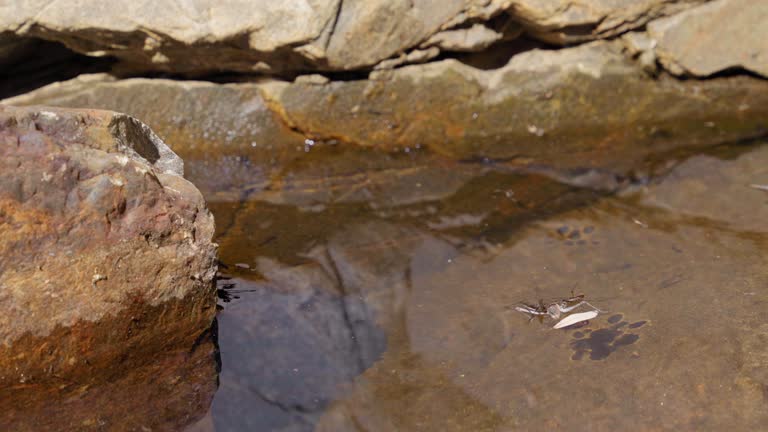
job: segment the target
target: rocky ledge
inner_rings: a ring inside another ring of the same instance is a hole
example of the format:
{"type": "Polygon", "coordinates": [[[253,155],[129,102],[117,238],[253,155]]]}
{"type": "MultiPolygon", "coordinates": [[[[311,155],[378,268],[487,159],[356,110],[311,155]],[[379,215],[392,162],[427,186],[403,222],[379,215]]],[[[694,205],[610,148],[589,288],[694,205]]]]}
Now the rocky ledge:
{"type": "Polygon", "coordinates": [[[210,327],[215,313],[215,276],[217,244],[211,243],[215,225],[199,191],[182,176],[182,162],[146,125],[127,115],[106,111],[65,109],[38,107],[20,108],[0,105],[0,296],[0,387],[20,391],[54,383],[86,386],[91,383],[107,382],[129,370],[151,364],[158,356],[190,351],[210,327]]]}
{"type": "Polygon", "coordinates": [[[141,1],[106,6],[98,0],[77,0],[71,3],[43,0],[0,7],[0,33],[15,37],[34,37],[60,42],[77,52],[94,57],[113,56],[120,60],[119,70],[136,72],[157,71],[197,76],[220,72],[275,74],[360,70],[424,61],[457,52],[482,51],[494,43],[525,38],[559,46],[615,37],[633,30],[648,29],[657,42],[647,47],[673,72],[704,76],[726,69],[742,68],[764,76],[768,71],[765,55],[767,3],[748,0],[596,0],[579,2],[560,0],[379,0],[354,1],[322,0],[254,1],[250,2],[202,0],[197,2],[141,1]]]}

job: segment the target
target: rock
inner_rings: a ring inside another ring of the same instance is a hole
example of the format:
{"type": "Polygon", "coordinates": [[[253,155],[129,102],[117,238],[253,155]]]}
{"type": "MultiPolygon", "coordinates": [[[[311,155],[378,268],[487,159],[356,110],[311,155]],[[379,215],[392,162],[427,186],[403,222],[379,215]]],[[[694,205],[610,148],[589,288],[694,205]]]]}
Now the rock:
{"type": "Polygon", "coordinates": [[[59,109],[40,107],[18,108],[0,105],[0,257],[0,382],[0,386],[41,384],[59,380],[87,385],[117,378],[126,370],[150,364],[159,353],[187,352],[210,326],[215,313],[216,245],[211,242],[215,225],[199,191],[181,176],[181,161],[144,124],[129,116],[113,112],[59,109]]]}
{"type": "Polygon", "coordinates": [[[32,38],[18,37],[8,34],[0,34],[0,99],[24,93],[56,81],[71,79],[81,73],[104,71],[109,70],[112,61],[107,59],[97,60],[75,53],[58,43],[32,38]]]}
{"type": "Polygon", "coordinates": [[[328,140],[388,150],[420,148],[453,158],[475,160],[486,158],[506,161],[518,166],[548,165],[559,169],[582,168],[607,168],[621,172],[631,169],[650,156],[683,147],[702,147],[722,142],[758,136],[766,132],[764,120],[768,103],[768,82],[747,77],[681,82],[666,76],[654,79],[623,53],[621,43],[600,41],[561,50],[531,50],[513,56],[506,65],[498,69],[480,70],[451,59],[373,73],[369,80],[335,81],[322,86],[275,81],[259,85],[268,103],[292,129],[318,141],[328,140]]]}
{"type": "MultiPolygon", "coordinates": [[[[82,76],[69,81],[50,85],[37,91],[3,102],[15,105],[43,104],[48,105],[106,109],[125,113],[141,119],[162,137],[185,162],[185,174],[203,193],[207,201],[229,201],[238,200],[244,185],[259,185],[272,176],[271,165],[279,169],[293,160],[304,157],[305,137],[289,129],[265,104],[256,85],[248,84],[233,84],[221,85],[203,82],[156,79],[138,79],[116,80],[104,74],[82,76]]],[[[316,74],[311,82],[324,83],[316,74]]]]}
{"type": "Polygon", "coordinates": [[[530,35],[539,39],[558,44],[568,44],[615,36],[630,30],[642,27],[646,23],[656,18],[673,14],[707,1],[703,0],[595,0],[587,2],[578,2],[563,0],[512,0],[508,12],[523,23],[530,35]]]}
{"type": "Polygon", "coordinates": [[[391,69],[406,64],[417,64],[426,62],[436,57],[440,54],[440,49],[434,46],[426,49],[421,49],[413,50],[407,53],[402,54],[396,58],[385,60],[381,62],[374,67],[375,70],[380,70],[391,69]]]}
{"type": "Polygon", "coordinates": [[[464,11],[487,1],[469,0],[373,0],[363,1],[342,2],[342,6],[326,50],[326,56],[332,69],[353,69],[372,65],[417,45],[442,29],[445,23],[464,11]]]}
{"type": "Polygon", "coordinates": [[[152,71],[170,72],[195,76],[225,71],[249,73],[288,74],[299,72],[370,70],[377,64],[410,51],[426,41],[449,50],[480,50],[499,37],[510,38],[520,34],[521,23],[528,35],[551,43],[566,44],[610,37],[641,27],[653,19],[677,13],[700,3],[705,0],[603,0],[588,2],[567,2],[563,0],[375,0],[368,1],[308,0],[242,2],[237,0],[221,2],[206,0],[191,5],[168,1],[153,2],[146,0],[107,7],[95,0],[82,0],[66,3],[39,0],[0,8],[0,32],[61,42],[77,52],[97,57],[114,56],[120,60],[119,71],[132,73],[152,71]]]}
{"type": "Polygon", "coordinates": [[[648,33],[655,43],[655,53],[659,60],[667,70],[677,75],[704,77],[720,72],[743,69],[768,78],[768,3],[745,0],[717,0],[669,17],[654,21],[648,25],[648,33]]]}
{"type": "Polygon", "coordinates": [[[56,2],[27,2],[0,9],[0,31],[8,31],[62,42],[73,50],[93,56],[116,56],[135,69],[199,73],[224,70],[253,71],[269,71],[278,66],[273,60],[279,57],[282,68],[294,68],[306,62],[307,56],[300,51],[310,51],[310,42],[318,40],[321,45],[327,37],[323,37],[335,22],[339,0],[313,1],[296,0],[289,2],[260,1],[256,3],[231,0],[226,2],[204,1],[195,4],[143,1],[107,6],[94,0],[81,0],[67,5],[56,2]]]}
{"type": "MultiPolygon", "coordinates": [[[[625,52],[625,43],[600,41],[560,50],[529,50],[513,56],[503,67],[484,70],[451,59],[376,72],[367,80],[331,81],[315,75],[289,82],[277,80],[228,84],[150,79],[114,80],[103,75],[85,77],[46,87],[4,102],[19,105],[40,104],[113,109],[143,118],[188,162],[187,177],[200,187],[210,201],[238,201],[243,186],[248,185],[250,191],[261,190],[277,177],[286,178],[291,165],[300,165],[308,152],[337,144],[394,152],[427,152],[460,160],[496,160],[517,168],[543,167],[566,172],[565,178],[584,169],[605,169],[624,175],[649,159],[679,148],[701,148],[729,141],[752,138],[766,133],[764,120],[768,106],[768,82],[750,77],[731,77],[700,81],[679,81],[665,75],[655,78],[625,52]]],[[[318,178],[328,175],[318,166],[318,178]]],[[[650,62],[644,68],[652,71],[650,62]]]]}
{"type": "Polygon", "coordinates": [[[145,365],[128,369],[106,382],[83,386],[76,382],[64,382],[57,380],[49,384],[29,384],[0,388],[0,429],[11,431],[71,430],[91,431],[187,430],[186,426],[194,423],[208,411],[218,384],[217,346],[213,342],[211,334],[207,334],[186,350],[174,350],[153,356],[152,361],[145,365]]]}
{"type": "Polygon", "coordinates": [[[247,290],[249,294],[228,305],[218,318],[222,330],[219,341],[221,352],[225,358],[246,360],[228,362],[221,375],[221,385],[212,408],[216,430],[312,430],[306,427],[294,429],[296,424],[306,425],[313,424],[331,402],[344,394],[344,387],[373,363],[387,347],[383,332],[375,325],[371,311],[359,296],[339,291],[344,285],[319,265],[289,266],[264,258],[257,265],[271,279],[269,284],[239,279],[230,280],[238,289],[247,290]],[[242,385],[244,378],[248,380],[248,385],[242,385]]]}
{"type": "MultiPolygon", "coordinates": [[[[425,47],[435,46],[445,51],[478,51],[486,48],[495,42],[501,40],[504,35],[486,27],[481,24],[476,24],[471,27],[464,29],[447,30],[433,35],[425,42],[420,46],[425,47]]],[[[522,27],[518,29],[522,32],[522,27]]]]}
{"type": "Polygon", "coordinates": [[[342,2],[338,0],[313,1],[299,0],[280,2],[266,0],[245,3],[233,0],[225,2],[205,1],[189,6],[172,2],[158,2],[143,1],[107,7],[93,0],[82,0],[66,5],[56,2],[29,2],[0,10],[0,31],[60,41],[76,51],[94,56],[117,56],[129,69],[198,74],[227,71],[273,73],[283,71],[310,70],[347,70],[373,65],[425,40],[451,18],[484,1],[474,0],[439,0],[342,2]]]}
{"type": "Polygon", "coordinates": [[[656,74],[658,70],[657,61],[653,48],[655,47],[655,41],[650,38],[646,32],[631,32],[622,35],[621,40],[630,56],[637,60],[645,71],[651,74],[656,74]]]}

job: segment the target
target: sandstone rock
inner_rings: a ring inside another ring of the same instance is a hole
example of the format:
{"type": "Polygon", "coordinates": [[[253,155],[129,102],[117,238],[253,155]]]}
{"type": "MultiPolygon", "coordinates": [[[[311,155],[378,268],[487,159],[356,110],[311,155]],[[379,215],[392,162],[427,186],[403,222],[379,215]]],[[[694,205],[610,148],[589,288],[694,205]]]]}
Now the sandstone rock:
{"type": "Polygon", "coordinates": [[[257,3],[231,0],[225,2],[209,1],[190,3],[141,1],[117,5],[109,5],[91,0],[83,0],[68,4],[36,0],[0,7],[0,30],[61,41],[74,50],[94,56],[114,55],[139,68],[155,70],[202,73],[219,70],[268,71],[274,67],[272,59],[279,57],[283,68],[296,67],[306,60],[306,56],[295,51],[291,47],[301,47],[321,37],[335,21],[339,0],[315,1],[297,0],[289,2],[262,1],[257,3]]]}
{"type": "MultiPolygon", "coordinates": [[[[464,29],[447,30],[433,35],[425,42],[420,46],[425,47],[436,46],[445,51],[478,51],[486,48],[495,42],[501,40],[504,35],[486,27],[481,24],[476,24],[471,27],[464,29]]],[[[522,31],[522,27],[518,30],[522,31]]]]}
{"type": "Polygon", "coordinates": [[[529,33],[538,38],[554,43],[562,44],[586,41],[614,36],[642,26],[655,18],[676,13],[708,0],[602,0],[583,2],[564,0],[512,0],[508,12],[524,23],[529,33]]]}
{"type": "Polygon", "coordinates": [[[79,0],[74,3],[35,0],[0,7],[0,31],[62,42],[75,51],[93,56],[115,56],[121,60],[120,69],[134,71],[160,71],[196,75],[225,71],[274,73],[369,69],[380,62],[407,52],[433,37],[449,50],[481,50],[497,37],[513,37],[520,33],[520,22],[529,35],[550,42],[563,44],[609,37],[640,27],[655,18],[676,13],[705,0],[604,0],[589,2],[575,2],[560,0],[383,0],[364,1],[306,0],[245,2],[238,0],[219,2],[208,0],[194,3],[144,0],[127,4],[106,6],[96,0],[79,0]],[[507,16],[500,21],[513,24],[494,28],[493,20],[507,16]]]}
{"type": "Polygon", "coordinates": [[[374,67],[375,70],[382,70],[391,69],[406,64],[417,64],[426,62],[436,57],[440,54],[440,48],[433,46],[426,49],[418,49],[402,54],[396,58],[385,60],[381,62],[374,67]]]}
{"type": "Polygon", "coordinates": [[[198,190],[181,176],[181,161],[143,124],[129,116],[112,112],[0,106],[0,257],[0,386],[29,386],[59,380],[85,385],[115,379],[128,369],[149,364],[159,352],[188,351],[209,327],[215,313],[214,277],[216,265],[216,245],[211,242],[215,225],[198,190]]]}
{"type": "Polygon", "coordinates": [[[720,72],[736,69],[744,69],[768,78],[768,3],[759,1],[741,0],[717,0],[670,17],[657,20],[648,25],[648,33],[655,42],[655,52],[661,63],[671,72],[678,75],[707,76],[720,72]]]}
{"type": "Polygon", "coordinates": [[[651,39],[647,33],[643,32],[632,32],[622,35],[621,40],[624,45],[626,50],[631,57],[637,60],[645,71],[651,74],[656,74],[658,71],[657,59],[654,51],[655,41],[651,39]]]}
{"type": "MultiPolygon", "coordinates": [[[[546,166],[572,177],[584,169],[608,169],[625,175],[641,163],[675,149],[707,146],[766,134],[764,120],[768,104],[768,82],[746,76],[681,82],[668,76],[652,77],[626,53],[620,41],[600,41],[561,50],[531,50],[514,55],[502,68],[481,70],[451,59],[374,73],[369,80],[331,81],[314,76],[292,82],[279,81],[227,84],[149,79],[113,80],[102,75],[83,77],[6,100],[17,105],[37,104],[106,108],[131,114],[146,120],[187,162],[187,176],[213,201],[238,201],[243,187],[250,191],[262,190],[276,178],[288,178],[291,164],[302,164],[306,153],[337,144],[395,152],[426,151],[456,159],[503,161],[511,167],[526,168],[546,166]]],[[[329,175],[318,171],[318,178],[329,175]]],[[[648,59],[644,68],[652,69],[648,59]]]]}
{"type": "Polygon", "coordinates": [[[619,42],[600,41],[562,50],[532,50],[514,56],[500,69],[478,70],[452,59],[372,74],[369,80],[334,82],[313,86],[275,81],[259,85],[269,104],[291,128],[319,141],[332,139],[361,146],[392,150],[419,147],[458,159],[502,159],[517,166],[547,165],[559,168],[610,168],[618,171],[627,170],[649,157],[677,148],[706,146],[721,142],[758,136],[765,133],[765,117],[768,104],[768,82],[745,77],[694,82],[679,82],[668,77],[652,78],[636,63],[626,57],[619,42]]]}
{"type": "Polygon", "coordinates": [[[446,23],[460,13],[489,2],[481,0],[372,0],[343,2],[337,21],[327,47],[328,64],[334,69],[351,69],[372,65],[419,44],[442,29],[446,23]]]}
{"type": "Polygon", "coordinates": [[[342,2],[338,0],[295,0],[286,2],[262,1],[254,3],[232,0],[225,2],[204,1],[194,5],[183,3],[142,1],[110,6],[91,0],[79,0],[77,4],[41,1],[30,1],[0,9],[0,30],[60,41],[76,51],[95,56],[115,55],[133,69],[167,71],[195,74],[219,71],[266,72],[319,69],[344,70],[373,65],[423,41],[454,16],[484,1],[474,0],[439,0],[342,2]]]}

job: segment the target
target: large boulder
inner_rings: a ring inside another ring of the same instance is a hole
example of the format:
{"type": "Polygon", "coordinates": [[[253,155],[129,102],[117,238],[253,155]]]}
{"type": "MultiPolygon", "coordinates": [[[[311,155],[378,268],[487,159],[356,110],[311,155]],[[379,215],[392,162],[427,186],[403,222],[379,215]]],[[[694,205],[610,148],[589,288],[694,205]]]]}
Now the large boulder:
{"type": "Polygon", "coordinates": [[[109,5],[93,0],[80,0],[66,3],[35,0],[0,7],[0,31],[62,42],[75,51],[93,56],[117,56],[124,67],[136,71],[160,71],[197,75],[221,71],[276,73],[325,70],[330,71],[365,69],[426,43],[435,47],[429,57],[443,51],[483,50],[492,41],[519,36],[521,26],[534,38],[554,43],[565,44],[610,37],[641,27],[653,19],[685,10],[705,0],[603,0],[588,2],[565,2],[561,0],[379,0],[369,1],[305,0],[244,2],[239,0],[183,2],[145,0],[109,5]],[[454,30],[475,42],[456,41],[458,33],[442,33],[454,30]],[[470,25],[476,27],[472,33],[464,32],[470,25]]]}
{"type": "Polygon", "coordinates": [[[93,0],[80,0],[75,5],[32,1],[0,9],[0,30],[61,41],[76,51],[96,56],[114,55],[138,69],[170,71],[194,74],[225,70],[245,72],[269,72],[320,68],[329,69],[350,69],[376,63],[426,39],[454,16],[481,2],[476,0],[453,0],[446,2],[431,0],[404,1],[342,2],[338,0],[309,0],[243,2],[235,0],[221,2],[208,0],[194,4],[171,2],[141,1],[109,6],[93,0]]]}
{"type": "Polygon", "coordinates": [[[211,243],[215,225],[199,191],[182,176],[182,162],[146,125],[127,115],[104,111],[69,110],[39,107],[19,108],[0,105],[0,257],[0,387],[19,385],[27,387],[63,380],[84,385],[117,379],[128,369],[150,365],[159,353],[188,352],[211,325],[215,312],[216,244],[211,243]]]}
{"type": "Polygon", "coordinates": [[[768,2],[745,0],[718,0],[673,16],[653,21],[648,27],[648,32],[654,43],[656,56],[670,72],[681,75],[708,76],[719,72],[743,69],[768,78],[768,6],[768,2]]]}

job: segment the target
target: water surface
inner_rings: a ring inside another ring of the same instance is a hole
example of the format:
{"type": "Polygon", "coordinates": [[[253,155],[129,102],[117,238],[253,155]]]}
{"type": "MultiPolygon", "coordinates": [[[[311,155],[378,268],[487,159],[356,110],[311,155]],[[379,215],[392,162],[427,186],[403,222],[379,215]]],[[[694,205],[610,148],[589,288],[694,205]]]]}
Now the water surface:
{"type": "Polygon", "coordinates": [[[244,188],[235,200],[212,199],[226,279],[220,281],[219,343],[222,365],[219,388],[210,411],[195,430],[364,431],[489,431],[561,429],[574,430],[692,430],[759,429],[768,419],[768,321],[765,307],[768,302],[768,192],[749,186],[768,183],[768,145],[733,146],[668,162],[669,169],[646,181],[636,181],[615,194],[569,186],[541,175],[515,173],[481,161],[457,163],[411,154],[387,155],[315,149],[281,173],[244,188]],[[553,330],[553,320],[531,320],[511,308],[517,302],[570,296],[575,291],[606,312],[577,329],[553,330]]]}

